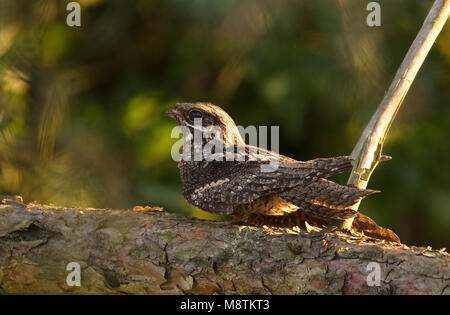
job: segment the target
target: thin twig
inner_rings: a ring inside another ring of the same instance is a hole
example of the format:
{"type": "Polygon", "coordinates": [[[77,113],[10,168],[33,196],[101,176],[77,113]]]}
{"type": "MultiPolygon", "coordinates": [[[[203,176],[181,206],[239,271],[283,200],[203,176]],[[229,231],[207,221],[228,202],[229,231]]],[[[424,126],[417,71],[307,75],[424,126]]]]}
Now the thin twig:
{"type": "MultiPolygon", "coordinates": [[[[371,175],[378,163],[384,141],[391,125],[415,77],[437,37],[449,16],[450,10],[450,0],[436,0],[433,5],[423,25],[406,55],[381,103],[369,122],[352,152],[351,157],[354,161],[354,166],[347,184],[363,189],[367,187],[368,181],[371,175]]],[[[347,228],[351,227],[353,219],[349,219],[343,226],[347,228]]],[[[352,209],[356,210],[360,207],[358,202],[352,209]]]]}

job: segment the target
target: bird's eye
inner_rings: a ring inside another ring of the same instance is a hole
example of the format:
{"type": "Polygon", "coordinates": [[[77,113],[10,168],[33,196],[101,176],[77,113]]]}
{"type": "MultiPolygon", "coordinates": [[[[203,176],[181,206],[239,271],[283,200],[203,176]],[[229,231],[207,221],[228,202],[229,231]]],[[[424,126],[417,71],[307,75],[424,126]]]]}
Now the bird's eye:
{"type": "Polygon", "coordinates": [[[202,117],[202,113],[198,110],[191,110],[188,114],[190,120],[193,121],[197,118],[197,119],[201,119],[202,117]]]}

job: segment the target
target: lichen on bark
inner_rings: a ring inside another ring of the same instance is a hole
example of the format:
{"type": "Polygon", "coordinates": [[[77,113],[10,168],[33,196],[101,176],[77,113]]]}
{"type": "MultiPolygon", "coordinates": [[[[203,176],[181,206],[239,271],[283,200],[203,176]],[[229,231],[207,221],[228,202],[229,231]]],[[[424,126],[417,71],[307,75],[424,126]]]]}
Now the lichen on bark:
{"type": "Polygon", "coordinates": [[[450,294],[450,256],[446,252],[397,244],[389,244],[369,238],[336,231],[301,232],[297,234],[285,230],[242,226],[226,222],[213,222],[162,212],[122,210],[72,209],[38,205],[25,205],[19,202],[5,201],[0,207],[0,293],[173,294],[427,294],[450,294]],[[71,262],[78,262],[81,268],[81,287],[69,286],[66,281],[68,273],[66,266],[71,262]],[[368,272],[366,268],[371,261],[380,264],[381,278],[380,286],[369,286],[367,282],[368,272]]]}

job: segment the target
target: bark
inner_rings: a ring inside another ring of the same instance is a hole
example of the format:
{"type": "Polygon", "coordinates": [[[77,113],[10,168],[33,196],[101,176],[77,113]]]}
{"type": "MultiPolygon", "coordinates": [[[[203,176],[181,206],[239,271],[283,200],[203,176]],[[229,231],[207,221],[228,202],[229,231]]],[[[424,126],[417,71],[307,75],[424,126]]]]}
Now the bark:
{"type": "Polygon", "coordinates": [[[409,247],[394,243],[388,244],[365,237],[352,235],[337,231],[315,231],[296,234],[292,231],[267,229],[236,225],[232,223],[207,221],[164,212],[98,209],[73,209],[39,205],[25,205],[17,201],[5,200],[0,206],[0,293],[68,293],[195,294],[366,294],[450,294],[450,254],[429,248],[409,247]],[[65,280],[71,271],[65,270],[70,262],[77,262],[81,267],[81,286],[69,286],[65,280]],[[371,271],[366,268],[371,261],[380,264],[380,286],[369,286],[366,281],[371,271]]]}

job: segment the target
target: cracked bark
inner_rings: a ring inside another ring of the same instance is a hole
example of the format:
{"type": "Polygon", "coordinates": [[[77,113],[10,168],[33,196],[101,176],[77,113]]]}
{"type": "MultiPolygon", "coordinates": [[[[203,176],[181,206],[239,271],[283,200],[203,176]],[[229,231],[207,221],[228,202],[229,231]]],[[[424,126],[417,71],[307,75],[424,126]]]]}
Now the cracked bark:
{"type": "Polygon", "coordinates": [[[387,244],[364,237],[358,237],[339,232],[313,232],[296,235],[278,231],[196,219],[163,212],[140,212],[129,210],[73,209],[36,205],[25,205],[19,202],[6,200],[0,206],[0,293],[78,293],[185,294],[416,294],[450,294],[450,256],[446,252],[395,244],[387,244]],[[78,262],[81,267],[81,287],[69,287],[65,279],[69,273],[65,268],[69,262],[78,262]],[[379,263],[381,270],[380,286],[368,286],[366,280],[369,273],[366,268],[371,261],[379,263]]]}

